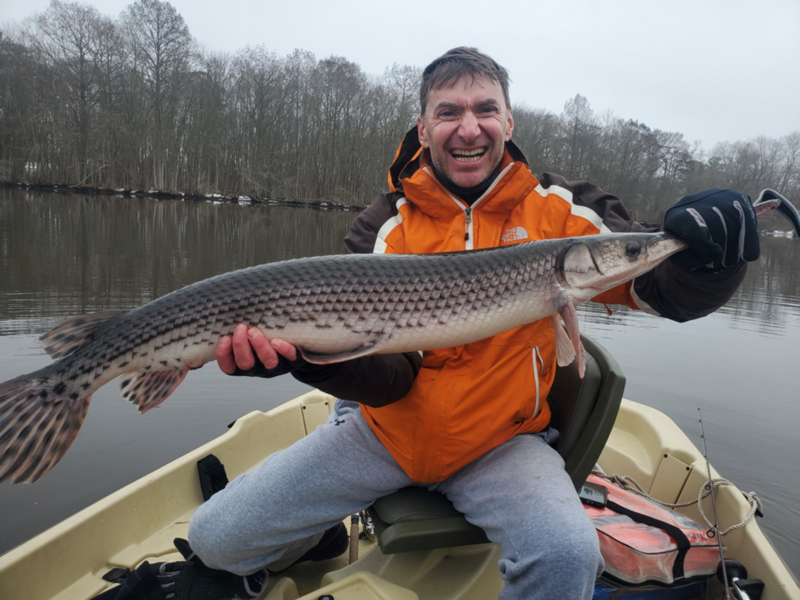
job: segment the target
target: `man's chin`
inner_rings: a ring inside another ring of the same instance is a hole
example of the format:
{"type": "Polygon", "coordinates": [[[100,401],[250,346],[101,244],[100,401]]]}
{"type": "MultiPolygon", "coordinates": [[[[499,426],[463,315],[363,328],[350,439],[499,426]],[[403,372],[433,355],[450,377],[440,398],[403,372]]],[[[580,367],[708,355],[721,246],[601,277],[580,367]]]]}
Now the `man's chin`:
{"type": "Polygon", "coordinates": [[[458,165],[447,165],[447,169],[437,169],[441,175],[448,179],[452,183],[461,188],[469,188],[474,187],[482,183],[491,174],[491,170],[484,168],[475,168],[465,167],[458,165]]]}
{"type": "Polygon", "coordinates": [[[485,181],[490,174],[491,173],[477,172],[475,173],[464,173],[446,174],[447,177],[457,186],[461,188],[471,188],[479,185],[485,181]]]}
{"type": "MultiPolygon", "coordinates": [[[[460,164],[453,160],[448,160],[442,165],[434,158],[433,162],[440,177],[447,179],[449,183],[451,183],[458,187],[468,189],[480,185],[493,173],[494,167],[488,169],[485,164],[460,164]]],[[[482,163],[488,157],[484,156],[480,162],[482,163]]]]}

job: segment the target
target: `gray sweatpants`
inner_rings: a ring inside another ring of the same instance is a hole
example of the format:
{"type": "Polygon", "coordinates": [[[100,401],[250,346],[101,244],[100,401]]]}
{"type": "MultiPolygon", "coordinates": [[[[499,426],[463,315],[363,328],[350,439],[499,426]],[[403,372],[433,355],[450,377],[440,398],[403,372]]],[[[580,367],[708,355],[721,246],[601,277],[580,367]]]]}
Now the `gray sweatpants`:
{"type": "Polygon", "coordinates": [[[339,400],[328,422],[290,447],[267,458],[259,467],[238,477],[198,509],[190,522],[189,545],[208,566],[246,575],[265,566],[275,571],[286,567],[317,543],[325,530],[370,505],[377,498],[409,485],[420,485],[445,494],[470,522],[485,530],[489,539],[500,545],[503,553],[498,565],[506,586],[499,596],[503,600],[520,599],[591,598],[595,579],[604,569],[596,533],[579,500],[560,456],[539,435],[520,435],[482,456],[443,482],[431,485],[415,483],[407,476],[368,426],[357,404],[339,400]]]}

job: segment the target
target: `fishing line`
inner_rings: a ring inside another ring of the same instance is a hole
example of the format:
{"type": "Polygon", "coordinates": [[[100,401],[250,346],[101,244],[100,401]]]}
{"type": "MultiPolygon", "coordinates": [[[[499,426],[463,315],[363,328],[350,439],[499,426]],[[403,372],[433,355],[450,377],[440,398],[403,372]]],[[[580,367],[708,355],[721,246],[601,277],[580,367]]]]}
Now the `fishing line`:
{"type": "Polygon", "coordinates": [[[717,507],[708,456],[701,409],[698,406],[699,419],[701,430],[701,437],[703,441],[703,455],[706,461],[708,480],[707,485],[710,489],[714,518],[714,524],[712,529],[708,531],[709,538],[716,536],[718,544],[725,596],[726,600],[731,600],[730,591],[725,564],[724,555],[719,526],[717,507]]]}

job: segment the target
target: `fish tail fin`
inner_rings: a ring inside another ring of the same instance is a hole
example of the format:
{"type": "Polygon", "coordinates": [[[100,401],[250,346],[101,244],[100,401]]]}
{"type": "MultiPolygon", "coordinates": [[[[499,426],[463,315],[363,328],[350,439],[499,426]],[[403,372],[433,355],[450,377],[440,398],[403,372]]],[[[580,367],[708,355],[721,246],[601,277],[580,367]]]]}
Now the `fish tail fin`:
{"type": "Polygon", "coordinates": [[[58,462],[73,442],[84,420],[92,394],[61,381],[50,367],[10,380],[0,385],[0,482],[6,481],[30,483],[40,478],[58,462]]]}

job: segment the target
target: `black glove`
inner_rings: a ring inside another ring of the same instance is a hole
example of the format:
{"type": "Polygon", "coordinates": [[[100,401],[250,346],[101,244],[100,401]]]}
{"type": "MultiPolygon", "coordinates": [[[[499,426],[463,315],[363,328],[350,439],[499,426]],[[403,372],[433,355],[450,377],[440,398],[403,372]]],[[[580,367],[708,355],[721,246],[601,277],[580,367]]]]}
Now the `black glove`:
{"type": "Polygon", "coordinates": [[[752,261],[759,259],[760,248],[755,211],[749,196],[731,190],[713,189],[686,196],[666,212],[664,228],[688,244],[690,248],[673,256],[671,260],[683,269],[693,271],[716,272],[736,265],[743,260],[752,261]]]}
{"type": "Polygon", "coordinates": [[[151,564],[144,562],[134,571],[128,572],[121,585],[97,596],[92,600],[226,600],[230,598],[250,599],[258,597],[266,587],[268,575],[265,569],[247,576],[236,575],[226,571],[209,568],[193,553],[186,540],[175,538],[174,543],[186,560],[168,563],[151,564]]]}
{"type": "Polygon", "coordinates": [[[324,365],[320,364],[310,363],[304,359],[298,349],[296,358],[293,362],[278,353],[278,363],[273,369],[267,369],[254,353],[255,362],[254,367],[246,371],[237,367],[232,376],[244,376],[270,378],[282,375],[288,373],[301,373],[305,375],[319,376],[321,378],[330,377],[339,367],[338,363],[324,365]]]}
{"type": "Polygon", "coordinates": [[[248,599],[257,597],[263,592],[267,582],[267,570],[262,570],[247,576],[236,575],[227,571],[212,569],[206,566],[194,553],[186,540],[175,538],[174,543],[186,560],[172,563],[160,563],[152,566],[156,574],[160,587],[164,591],[166,600],[218,600],[232,598],[248,599]]]}

